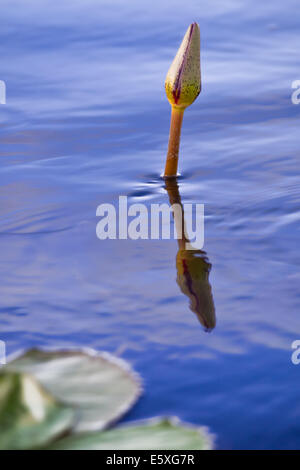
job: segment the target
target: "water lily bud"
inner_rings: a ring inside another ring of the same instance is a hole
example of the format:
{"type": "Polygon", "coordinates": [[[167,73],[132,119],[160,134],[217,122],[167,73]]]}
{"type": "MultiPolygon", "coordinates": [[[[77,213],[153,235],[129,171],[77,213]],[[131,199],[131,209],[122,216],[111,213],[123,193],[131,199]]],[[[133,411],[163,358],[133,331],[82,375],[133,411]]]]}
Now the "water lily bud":
{"type": "Polygon", "coordinates": [[[201,90],[200,57],[200,33],[198,23],[192,23],[189,27],[186,33],[175,57],[168,71],[165,83],[165,87],[168,100],[173,107],[184,109],[195,101],[201,90]]]}

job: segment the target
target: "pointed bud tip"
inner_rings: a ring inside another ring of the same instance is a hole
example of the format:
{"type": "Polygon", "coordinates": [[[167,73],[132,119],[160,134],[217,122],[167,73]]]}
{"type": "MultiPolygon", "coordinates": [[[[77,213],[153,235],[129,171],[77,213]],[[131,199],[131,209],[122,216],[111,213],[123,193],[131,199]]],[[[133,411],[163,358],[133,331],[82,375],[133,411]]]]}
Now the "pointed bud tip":
{"type": "Polygon", "coordinates": [[[192,104],[199,94],[201,90],[200,59],[200,34],[199,25],[194,21],[188,28],[180,46],[167,74],[165,86],[167,97],[171,105],[183,109],[192,104]]]}

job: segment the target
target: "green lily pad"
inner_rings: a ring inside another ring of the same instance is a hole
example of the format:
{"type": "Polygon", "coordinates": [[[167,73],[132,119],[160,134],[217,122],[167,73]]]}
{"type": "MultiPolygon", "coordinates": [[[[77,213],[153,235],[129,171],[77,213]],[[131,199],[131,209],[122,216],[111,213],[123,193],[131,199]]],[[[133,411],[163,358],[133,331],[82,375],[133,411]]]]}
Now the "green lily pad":
{"type": "Polygon", "coordinates": [[[42,388],[34,378],[27,374],[13,373],[6,371],[0,371],[0,450],[8,450],[31,449],[47,445],[52,439],[56,438],[70,428],[73,422],[74,416],[73,410],[59,403],[47,392],[42,388]]]}
{"type": "Polygon", "coordinates": [[[66,450],[133,450],[206,450],[212,448],[212,438],[205,429],[192,427],[182,423],[176,418],[172,419],[155,419],[133,425],[122,426],[103,432],[76,434],[65,438],[53,444],[49,449],[66,450]]]}
{"type": "Polygon", "coordinates": [[[93,351],[45,351],[33,349],[9,363],[6,367],[11,370],[30,373],[57,399],[77,409],[77,421],[74,427],[75,432],[102,430],[117,420],[132,407],[139,396],[141,390],[139,377],[131,371],[126,363],[107,354],[98,354],[93,351]]]}

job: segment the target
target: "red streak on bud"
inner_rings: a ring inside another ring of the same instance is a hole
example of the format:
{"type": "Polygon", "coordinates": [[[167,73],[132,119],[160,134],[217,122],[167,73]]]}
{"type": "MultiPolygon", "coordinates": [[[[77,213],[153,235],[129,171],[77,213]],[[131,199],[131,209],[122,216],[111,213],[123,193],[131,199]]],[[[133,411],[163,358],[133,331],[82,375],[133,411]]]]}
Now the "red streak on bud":
{"type": "Polygon", "coordinates": [[[193,23],[190,30],[187,47],[184,53],[183,59],[180,68],[174,85],[174,89],[172,92],[173,97],[176,105],[177,104],[178,104],[181,92],[181,83],[182,75],[185,65],[187,56],[190,48],[193,31],[196,23],[193,23]]]}
{"type": "Polygon", "coordinates": [[[172,93],[174,99],[175,103],[175,104],[179,104],[178,103],[180,96],[181,90],[180,88],[176,90],[173,90],[172,93]]]}

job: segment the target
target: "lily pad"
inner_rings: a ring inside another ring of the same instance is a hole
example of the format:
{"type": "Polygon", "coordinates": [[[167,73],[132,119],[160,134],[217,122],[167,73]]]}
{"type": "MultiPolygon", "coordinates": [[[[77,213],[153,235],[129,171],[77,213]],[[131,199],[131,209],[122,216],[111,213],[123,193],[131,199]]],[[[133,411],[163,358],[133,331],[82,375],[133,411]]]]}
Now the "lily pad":
{"type": "Polygon", "coordinates": [[[146,421],[139,424],[118,427],[104,432],[86,433],[69,436],[53,444],[49,449],[66,450],[169,450],[206,450],[212,448],[212,438],[204,428],[198,428],[182,423],[176,418],[170,419],[155,419],[146,421]]]}
{"type": "Polygon", "coordinates": [[[47,351],[32,349],[5,366],[11,370],[30,373],[54,396],[59,400],[77,409],[77,421],[74,427],[74,432],[101,430],[112,424],[131,408],[139,396],[141,392],[140,381],[137,375],[131,371],[126,363],[107,354],[99,354],[94,351],[47,351]]]}
{"type": "Polygon", "coordinates": [[[58,437],[67,430],[70,429],[73,422],[74,416],[73,410],[59,403],[47,392],[42,388],[34,378],[27,374],[15,373],[4,371],[0,373],[0,450],[8,450],[31,449],[47,445],[53,439],[58,437]]]}

